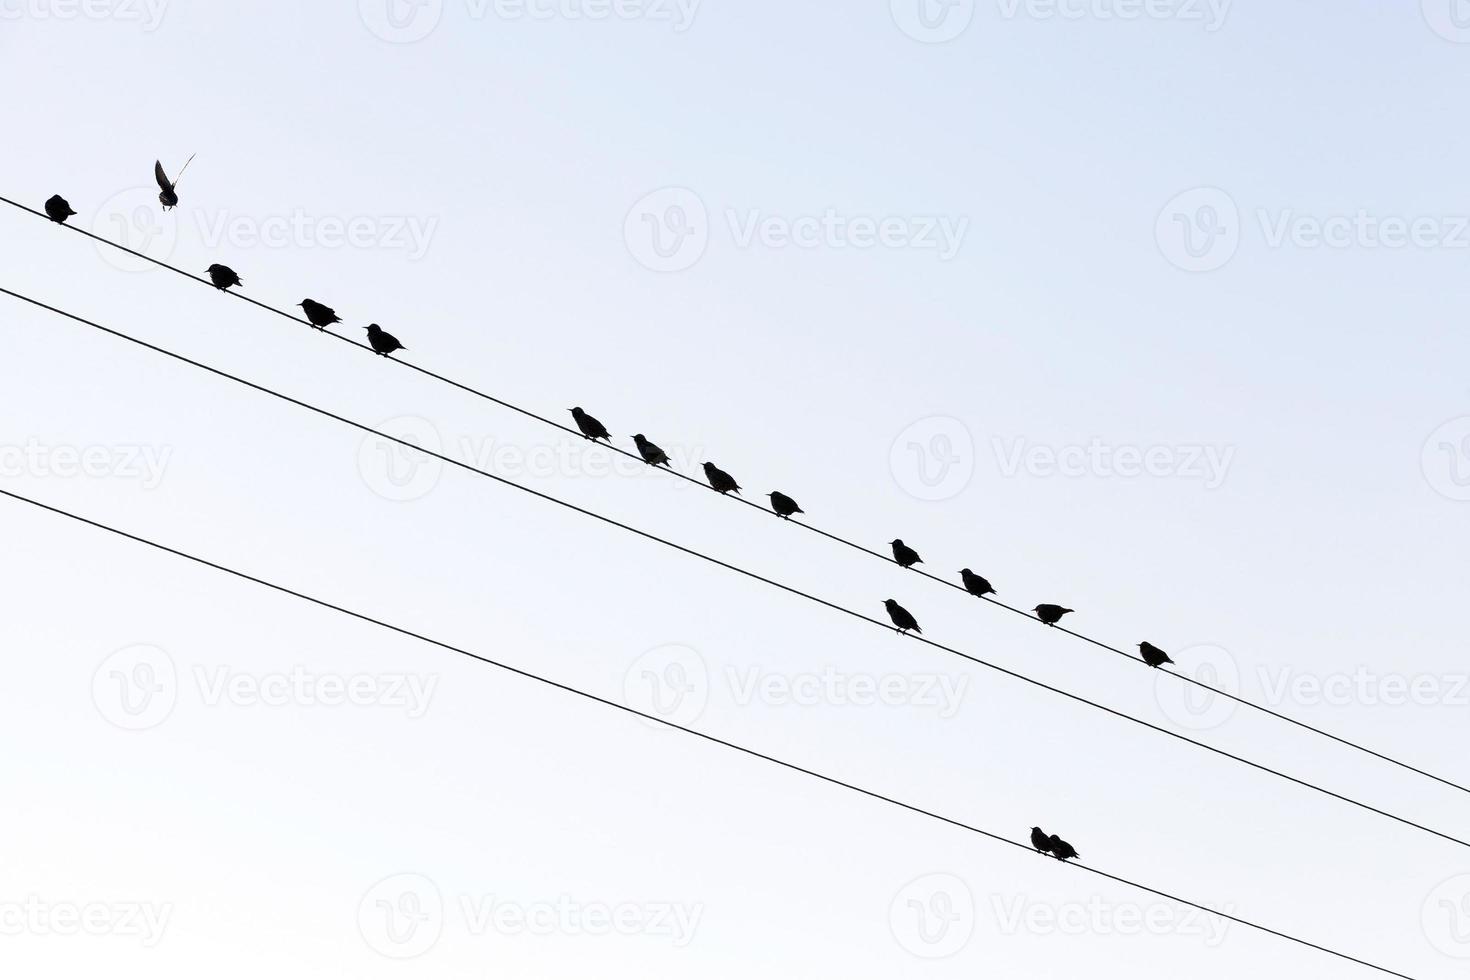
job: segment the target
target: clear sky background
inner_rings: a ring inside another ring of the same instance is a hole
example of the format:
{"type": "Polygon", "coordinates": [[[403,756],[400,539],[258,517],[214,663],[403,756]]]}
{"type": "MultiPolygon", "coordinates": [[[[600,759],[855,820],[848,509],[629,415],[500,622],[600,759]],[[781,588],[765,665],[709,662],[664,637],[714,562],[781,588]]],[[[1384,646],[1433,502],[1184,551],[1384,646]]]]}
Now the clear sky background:
{"type": "MultiPolygon", "coordinates": [[[[1151,639],[1203,678],[1453,779],[1470,780],[1465,594],[1470,485],[1466,82],[1470,79],[1470,12],[1442,3],[917,2],[479,3],[0,0],[0,74],[7,92],[0,193],[34,206],[61,192],[87,227],[194,271],[227,262],[264,302],[329,302],[352,336],[377,321],[408,345],[403,357],[555,418],[584,405],[626,445],[644,431],[691,473],[713,458],[756,496],[781,488],[820,526],[876,547],[903,536],[941,576],[972,566],[1012,604],[1073,606],[1069,625],[1121,647],[1151,639]],[[175,213],[160,215],[150,171],[196,154],[175,213]]],[[[6,683],[0,686],[0,961],[13,976],[462,978],[1370,976],[1360,969],[885,805],[3,500],[6,683]]],[[[1470,958],[1470,852],[394,447],[1,296],[0,484],[1019,840],[1037,823],[1072,840],[1088,863],[1424,978],[1462,976],[1470,958]]],[[[0,209],[0,284],[241,374],[875,616],[896,597],[935,639],[1461,837],[1470,823],[1467,796],[1246,710],[1195,697],[1145,669],[572,439],[8,208],[0,209]]]]}

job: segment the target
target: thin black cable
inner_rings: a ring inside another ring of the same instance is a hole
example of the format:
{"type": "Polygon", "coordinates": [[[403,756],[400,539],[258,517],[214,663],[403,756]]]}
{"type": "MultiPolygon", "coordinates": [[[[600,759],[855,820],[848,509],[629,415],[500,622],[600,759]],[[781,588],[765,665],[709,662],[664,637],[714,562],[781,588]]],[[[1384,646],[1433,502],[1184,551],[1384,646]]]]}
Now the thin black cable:
{"type": "MultiPolygon", "coordinates": [[[[152,548],[416,640],[485,663],[518,676],[734,750],[747,755],[1019,849],[1032,851],[1029,845],[787,761],[551,679],[302,592],[10,491],[0,489],[1,495],[152,548]]],[[[1320,944],[1215,909],[1111,873],[1076,862],[1067,864],[1104,878],[1248,927],[1404,980],[1415,980],[1410,976],[1320,944]]]]}
{"type": "MultiPolygon", "coordinates": [[[[1405,762],[1236,694],[1218,688],[1188,675],[1160,666],[1162,673],[1325,738],[1468,794],[1469,787],[1405,762]]],[[[390,358],[393,363],[579,438],[586,438],[580,431],[473,387],[407,361],[390,358]]],[[[76,226],[66,223],[65,228],[212,288],[214,284],[207,279],[76,226]]],[[[792,517],[789,522],[830,540],[891,564],[898,564],[892,557],[792,517]]],[[[1145,663],[1139,656],[1063,626],[1055,625],[1058,631],[1137,663],[1145,663]]],[[[225,290],[229,295],[297,323],[312,327],[309,321],[237,291],[225,290]]],[[[969,595],[964,586],[912,566],[910,571],[940,584],[969,595]]],[[[1031,613],[988,596],[982,596],[983,601],[1019,615],[1032,622],[1040,622],[1031,613]]],[[[707,490],[712,489],[703,481],[667,467],[654,468],[707,490]]],[[[328,330],[320,330],[326,335],[370,353],[377,353],[368,345],[328,330]]],[[[0,195],[0,202],[49,221],[48,215],[0,195]]],[[[605,448],[640,463],[645,462],[640,455],[608,443],[605,448]]],[[[764,513],[772,513],[752,500],[721,494],[730,499],[764,513]]]]}
{"type": "MultiPolygon", "coordinates": [[[[863,621],[887,631],[894,627],[854,610],[606,516],[384,432],[293,397],[10,290],[0,286],[1,293],[179,361],[399,445],[615,527],[863,621]]],[[[911,639],[987,668],[1240,763],[1464,847],[1470,847],[1469,842],[1283,772],[1152,723],[919,635],[908,634],[911,639]]]]}

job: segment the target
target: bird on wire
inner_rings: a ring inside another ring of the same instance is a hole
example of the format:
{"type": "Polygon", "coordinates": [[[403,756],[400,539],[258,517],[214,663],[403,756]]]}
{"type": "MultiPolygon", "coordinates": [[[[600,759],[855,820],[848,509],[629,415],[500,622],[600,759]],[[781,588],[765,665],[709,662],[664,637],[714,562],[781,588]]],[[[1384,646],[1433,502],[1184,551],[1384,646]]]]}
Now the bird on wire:
{"type": "Polygon", "coordinates": [[[243,285],[242,281],[234,270],[221,264],[212,264],[206,271],[213,285],[218,289],[222,291],[229,289],[230,287],[243,285]]]}
{"type": "Polygon", "coordinates": [[[805,513],[793,498],[779,491],[772,491],[769,495],[773,511],[779,516],[789,520],[792,514],[805,513]]]}
{"type": "Polygon", "coordinates": [[[65,199],[59,195],[54,195],[45,202],[44,209],[47,216],[56,223],[65,223],[69,217],[74,216],[76,213],[65,199]]]}
{"type": "Polygon", "coordinates": [[[332,308],[308,298],[296,305],[302,308],[309,323],[318,330],[323,330],[328,326],[341,322],[341,319],[332,308]]]}
{"type": "Polygon", "coordinates": [[[978,597],[983,597],[988,594],[997,594],[987,579],[974,573],[969,568],[965,568],[960,571],[962,582],[967,592],[978,597]]]}
{"type": "Polygon", "coordinates": [[[366,327],[369,342],[373,350],[381,356],[387,356],[398,350],[408,350],[394,336],[381,329],[379,325],[375,323],[366,327]]]}
{"type": "Polygon", "coordinates": [[[742,489],[733,477],[710,462],[704,462],[703,468],[710,486],[722,495],[734,492],[738,494],[742,489]]]}
{"type": "Polygon", "coordinates": [[[1150,667],[1158,668],[1167,663],[1174,663],[1167,653],[1161,649],[1144,640],[1138,646],[1142,658],[1150,667]]]}
{"type": "Polygon", "coordinates": [[[573,407],[570,411],[579,430],[588,439],[594,441],[601,439],[611,443],[610,433],[602,423],[594,417],[585,412],[581,407],[573,407]]]}
{"type": "Polygon", "coordinates": [[[1050,626],[1055,626],[1064,615],[1075,611],[1071,609],[1053,604],[1042,604],[1035,607],[1033,611],[1039,620],[1050,626]]]}
{"type": "Polygon", "coordinates": [[[922,630],[919,626],[914,616],[907,610],[892,599],[884,600],[884,605],[891,619],[900,634],[910,631],[922,634],[922,630]]]}
{"type": "Polygon", "coordinates": [[[1079,858],[1080,856],[1073,846],[1053,833],[1048,839],[1050,852],[1060,861],[1064,862],[1070,859],[1079,858]]]}
{"type": "Polygon", "coordinates": [[[171,181],[166,174],[160,160],[155,162],[155,178],[160,188],[159,199],[165,211],[169,210],[177,206],[179,202],[176,187],[184,172],[195,157],[191,156],[179,173],[178,177],[171,181]]]}
{"type": "Polygon", "coordinates": [[[633,436],[635,444],[644,461],[650,465],[656,466],[662,465],[672,470],[670,459],[663,450],[640,433],[633,436]]]}
{"type": "Polygon", "coordinates": [[[1033,826],[1030,831],[1030,842],[1039,854],[1051,853],[1051,840],[1047,834],[1039,827],[1033,826]]]}
{"type": "Polygon", "coordinates": [[[902,567],[909,568],[916,564],[923,563],[917,551],[907,546],[901,539],[894,539],[891,543],[894,560],[902,567]]]}

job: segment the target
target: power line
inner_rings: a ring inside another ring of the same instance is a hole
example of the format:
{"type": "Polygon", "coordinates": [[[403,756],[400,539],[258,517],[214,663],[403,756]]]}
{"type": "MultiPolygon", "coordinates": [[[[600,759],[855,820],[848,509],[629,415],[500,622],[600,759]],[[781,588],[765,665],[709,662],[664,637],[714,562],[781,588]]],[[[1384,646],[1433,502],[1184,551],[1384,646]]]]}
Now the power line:
{"type": "MultiPolygon", "coordinates": [[[[886,632],[893,628],[881,621],[831,601],[606,516],[435,451],[430,450],[299,399],[13,291],[0,286],[1,293],[134,344],[367,433],[604,523],[880,628],[886,632]]],[[[922,636],[910,635],[911,639],[995,671],[1226,758],[1459,845],[1470,848],[1470,841],[1463,840],[1310,782],[1163,727],[922,636]]]]}
{"type": "MultiPolygon", "coordinates": [[[[149,547],[358,620],[498,668],[521,677],[667,727],[946,824],[1022,850],[1031,851],[1031,847],[1007,837],[787,761],[637,709],[455,645],[431,637],[176,548],[2,488],[1,495],[149,547]]],[[[1079,863],[1069,865],[1113,881],[1339,958],[1403,980],[1415,980],[1408,975],[1297,936],[1238,917],[1108,872],[1079,863]]]]}

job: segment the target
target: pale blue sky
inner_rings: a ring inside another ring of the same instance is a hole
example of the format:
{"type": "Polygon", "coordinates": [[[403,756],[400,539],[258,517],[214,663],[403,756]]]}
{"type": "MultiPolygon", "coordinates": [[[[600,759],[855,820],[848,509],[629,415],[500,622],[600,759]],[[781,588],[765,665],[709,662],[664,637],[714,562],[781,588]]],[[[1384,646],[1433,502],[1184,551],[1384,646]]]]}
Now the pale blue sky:
{"type": "MultiPolygon", "coordinates": [[[[224,261],[267,303],[330,302],[353,334],[377,321],[409,346],[404,357],[555,417],[584,405],[620,438],[645,431],[689,471],[713,458],[755,494],[784,489],[823,527],[878,547],[901,535],[938,575],[970,565],[1016,605],[1063,602],[1076,628],[1121,646],[1148,639],[1249,696],[1452,778],[1469,779],[1464,598],[1470,447],[1465,301],[1470,13],[1444,3],[1230,4],[1096,0],[838,4],[429,1],[416,5],[0,0],[0,72],[10,93],[0,194],[35,204],[62,192],[81,223],[193,270],[224,261]],[[176,213],[159,216],[150,171],[194,154],[176,213]]],[[[1,773],[0,958],[15,975],[392,977],[1288,977],[1369,974],[1236,926],[1224,930],[1152,899],[62,522],[1,502],[10,671],[0,690],[1,773]],[[105,905],[103,936],[45,935],[25,910],[105,905]],[[151,714],[129,715],[115,696],[141,663],[167,688],[151,714]],[[410,890],[429,902],[427,927],[387,935],[381,905],[410,890]],[[633,935],[590,935],[576,922],[621,914],[633,935]],[[355,685],[363,704],[316,704],[325,684],[355,685]],[[132,908],[161,920],[156,937],[120,925],[132,908]]],[[[1020,839],[1035,822],[1069,837],[1089,862],[1427,979],[1460,975],[1469,945],[1470,853],[822,610],[460,472],[420,465],[332,424],[6,299],[0,471],[3,485],[610,696],[652,705],[651,676],[683,683],[656,701],[696,727],[1020,839]],[[852,704],[868,684],[886,684],[896,704],[852,704]]],[[[1464,796],[1249,713],[1191,701],[1132,665],[673,481],[615,469],[588,447],[160,271],[136,271],[77,236],[0,208],[0,283],[392,431],[871,614],[896,597],[940,640],[1454,834],[1470,817],[1464,796]]]]}

